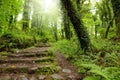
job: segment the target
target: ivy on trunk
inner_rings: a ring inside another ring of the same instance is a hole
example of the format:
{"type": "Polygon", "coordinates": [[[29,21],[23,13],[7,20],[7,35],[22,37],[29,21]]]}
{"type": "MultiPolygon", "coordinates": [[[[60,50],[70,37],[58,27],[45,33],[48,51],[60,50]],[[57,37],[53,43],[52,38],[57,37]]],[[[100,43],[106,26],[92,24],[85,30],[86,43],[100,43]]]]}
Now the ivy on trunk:
{"type": "Polygon", "coordinates": [[[73,3],[69,0],[61,0],[62,4],[65,8],[67,11],[67,13],[72,23],[78,38],[82,49],[83,50],[86,52],[87,50],[87,52],[91,50],[90,44],[91,44],[89,36],[82,22],[82,21],[79,16],[77,11],[72,4],[73,3]]]}

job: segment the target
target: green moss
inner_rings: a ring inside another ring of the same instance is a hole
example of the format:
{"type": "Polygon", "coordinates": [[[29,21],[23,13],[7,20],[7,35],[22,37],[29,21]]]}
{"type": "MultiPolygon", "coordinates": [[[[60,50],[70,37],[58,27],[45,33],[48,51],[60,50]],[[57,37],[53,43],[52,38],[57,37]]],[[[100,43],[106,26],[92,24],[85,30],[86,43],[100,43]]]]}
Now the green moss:
{"type": "Polygon", "coordinates": [[[14,68],[8,67],[10,68],[3,69],[3,71],[9,73],[18,71],[16,72],[20,73],[25,73],[29,70],[28,69],[23,67],[24,68],[14,68]]]}
{"type": "Polygon", "coordinates": [[[22,32],[19,30],[8,30],[6,31],[2,34],[0,36],[0,51],[12,51],[10,50],[16,48],[21,49],[26,48],[34,45],[38,40],[38,38],[36,42],[36,39],[37,35],[35,34],[34,36],[32,32],[28,33],[29,32],[22,32]]]}
{"type": "Polygon", "coordinates": [[[36,63],[43,62],[54,62],[54,57],[47,57],[49,58],[37,60],[35,61],[36,63]]]}
{"type": "Polygon", "coordinates": [[[57,67],[54,65],[52,66],[39,68],[38,69],[36,72],[38,74],[52,74],[58,71],[57,67]]]}
{"type": "Polygon", "coordinates": [[[9,54],[6,52],[0,52],[0,55],[3,56],[7,56],[9,54]]]}

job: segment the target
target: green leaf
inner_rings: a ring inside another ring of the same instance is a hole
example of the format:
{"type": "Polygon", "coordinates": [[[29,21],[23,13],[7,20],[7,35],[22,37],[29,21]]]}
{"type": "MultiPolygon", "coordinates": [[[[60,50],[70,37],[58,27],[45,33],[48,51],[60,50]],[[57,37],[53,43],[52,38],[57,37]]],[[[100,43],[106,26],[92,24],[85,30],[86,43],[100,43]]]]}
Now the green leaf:
{"type": "Polygon", "coordinates": [[[83,79],[84,80],[100,80],[100,77],[96,76],[89,76],[83,79]]]}

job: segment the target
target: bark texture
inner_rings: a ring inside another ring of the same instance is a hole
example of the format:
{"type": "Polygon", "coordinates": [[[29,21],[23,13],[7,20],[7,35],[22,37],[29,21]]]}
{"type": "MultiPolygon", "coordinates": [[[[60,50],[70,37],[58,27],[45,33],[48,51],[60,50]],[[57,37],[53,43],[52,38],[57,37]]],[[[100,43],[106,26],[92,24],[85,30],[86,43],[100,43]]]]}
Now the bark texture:
{"type": "Polygon", "coordinates": [[[25,29],[29,28],[30,16],[30,0],[25,0],[24,4],[23,15],[23,30],[27,30],[25,29]]]}
{"type": "Polygon", "coordinates": [[[78,38],[81,45],[81,47],[86,53],[86,51],[90,51],[91,49],[90,44],[91,46],[91,44],[88,33],[87,32],[84,26],[83,25],[82,21],[79,16],[77,12],[77,11],[72,4],[73,3],[69,0],[61,0],[63,6],[64,6],[67,11],[67,13],[73,25],[78,38]]]}
{"type": "Polygon", "coordinates": [[[69,18],[68,18],[66,10],[64,9],[63,13],[64,11],[64,30],[66,39],[70,40],[71,36],[70,25],[69,18]]]}
{"type": "Polygon", "coordinates": [[[120,38],[120,0],[111,0],[112,5],[114,13],[115,20],[116,24],[116,32],[117,36],[119,36],[120,38]]]}

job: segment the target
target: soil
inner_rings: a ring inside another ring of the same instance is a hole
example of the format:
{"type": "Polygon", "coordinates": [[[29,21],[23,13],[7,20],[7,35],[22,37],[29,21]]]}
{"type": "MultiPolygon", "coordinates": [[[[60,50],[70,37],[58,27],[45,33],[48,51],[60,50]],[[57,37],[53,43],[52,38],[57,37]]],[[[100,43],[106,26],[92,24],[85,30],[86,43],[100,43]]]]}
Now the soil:
{"type": "Polygon", "coordinates": [[[77,68],[70,63],[61,53],[57,52],[56,55],[57,61],[59,66],[63,69],[68,69],[72,71],[69,73],[63,73],[61,70],[59,73],[64,76],[69,76],[74,77],[75,80],[76,80],[80,77],[79,76],[77,72],[77,68]]]}

